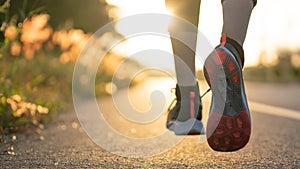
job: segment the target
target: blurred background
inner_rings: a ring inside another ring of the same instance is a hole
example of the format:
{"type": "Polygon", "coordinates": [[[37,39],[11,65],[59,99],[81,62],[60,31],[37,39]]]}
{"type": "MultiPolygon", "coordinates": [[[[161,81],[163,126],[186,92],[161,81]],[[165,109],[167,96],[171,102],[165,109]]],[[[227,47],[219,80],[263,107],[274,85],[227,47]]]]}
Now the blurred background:
{"type": "MultiPolygon", "coordinates": [[[[66,0],[0,0],[0,120],[0,133],[18,131],[31,126],[43,128],[42,124],[53,121],[52,115],[72,108],[72,98],[71,94],[72,84],[72,75],[75,62],[81,51],[92,34],[106,24],[114,20],[135,14],[150,13],[172,14],[172,11],[167,11],[164,5],[164,0],[66,0]]],[[[253,11],[245,46],[246,63],[245,74],[245,79],[249,81],[255,81],[267,83],[300,83],[300,26],[298,9],[300,2],[296,0],[281,1],[277,0],[264,0],[259,2],[253,11]]],[[[163,58],[154,55],[152,59],[147,58],[139,59],[129,56],[146,45],[148,49],[160,49],[171,53],[171,45],[169,39],[164,37],[143,36],[136,38],[128,39],[107,53],[99,68],[96,80],[96,96],[105,96],[111,94],[111,86],[117,84],[111,84],[111,79],[118,65],[126,60],[126,71],[128,75],[123,76],[118,80],[129,81],[132,73],[144,66],[155,66],[158,58],[163,69],[173,69],[173,62],[171,54],[163,58]]],[[[203,0],[201,5],[200,22],[200,29],[214,47],[218,44],[222,25],[222,12],[219,0],[213,1],[203,0]]],[[[117,33],[110,33],[95,37],[100,41],[107,42],[122,38],[126,32],[125,26],[116,22],[114,29],[117,33]]],[[[201,67],[203,63],[197,63],[198,79],[203,79],[201,67]]],[[[199,45],[197,50],[202,50],[199,45]]],[[[116,89],[123,86],[115,86],[116,89]]],[[[138,83],[138,80],[131,83],[138,83]]]]}

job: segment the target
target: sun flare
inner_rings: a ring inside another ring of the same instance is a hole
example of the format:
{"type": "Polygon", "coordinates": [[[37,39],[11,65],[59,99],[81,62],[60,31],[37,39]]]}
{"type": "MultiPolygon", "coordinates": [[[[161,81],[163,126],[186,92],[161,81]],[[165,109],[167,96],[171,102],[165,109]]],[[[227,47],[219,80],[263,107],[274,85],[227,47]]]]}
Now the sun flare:
{"type": "MultiPolygon", "coordinates": [[[[300,42],[300,22],[296,22],[300,18],[300,14],[298,11],[298,6],[300,5],[300,1],[296,0],[288,0],[283,3],[281,1],[265,0],[263,1],[259,1],[257,6],[254,8],[250,22],[247,37],[244,45],[246,60],[246,66],[256,66],[259,60],[259,56],[262,52],[269,53],[267,57],[271,60],[277,59],[274,54],[278,48],[296,49],[300,47],[299,40],[300,42]]],[[[222,7],[220,1],[203,0],[201,3],[199,29],[207,38],[211,43],[214,46],[218,45],[222,27],[222,7]]],[[[106,0],[108,4],[116,6],[119,10],[114,10],[114,16],[120,18],[137,14],[148,13],[152,13],[171,14],[171,12],[166,9],[164,0],[106,0]]],[[[142,44],[148,48],[157,46],[157,41],[165,43],[159,47],[171,52],[171,45],[169,41],[165,39],[162,39],[147,37],[134,38],[121,45],[125,45],[117,48],[124,50],[122,51],[127,54],[141,49],[142,44]]],[[[124,32],[124,28],[117,23],[116,28],[122,35],[124,32]]],[[[198,45],[197,50],[201,50],[201,46],[198,45]]]]}

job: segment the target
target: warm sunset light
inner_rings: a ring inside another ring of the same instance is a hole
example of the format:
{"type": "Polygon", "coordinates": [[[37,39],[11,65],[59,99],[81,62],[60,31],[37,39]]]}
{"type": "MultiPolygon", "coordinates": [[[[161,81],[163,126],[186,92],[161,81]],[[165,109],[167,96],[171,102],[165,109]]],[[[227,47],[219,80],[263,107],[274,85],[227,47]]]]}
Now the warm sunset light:
{"type": "MultiPolygon", "coordinates": [[[[300,2],[296,0],[288,0],[283,3],[281,1],[267,0],[260,1],[253,11],[246,40],[244,45],[246,56],[246,65],[250,66],[258,64],[258,58],[261,52],[264,51],[268,54],[267,59],[274,60],[274,53],[278,47],[291,49],[299,47],[300,35],[300,22],[298,22],[300,15],[297,11],[300,4],[300,2]]],[[[219,42],[220,35],[222,28],[222,8],[219,0],[215,1],[203,0],[201,4],[200,21],[199,28],[204,35],[206,36],[213,46],[217,45],[219,42]]],[[[107,0],[108,4],[116,5],[119,9],[116,16],[120,17],[129,16],[135,14],[147,13],[151,12],[158,13],[169,14],[170,12],[166,10],[164,0],[118,0],[107,0]]],[[[137,44],[141,44],[140,38],[136,39],[128,42],[128,46],[121,48],[126,48],[125,53],[131,53],[130,50],[137,51],[137,44]]],[[[158,39],[149,40],[149,38],[141,43],[147,46],[155,45],[158,39]]],[[[163,47],[166,51],[170,51],[171,45],[165,38],[164,40],[165,44],[163,47]]],[[[117,28],[122,34],[122,27],[117,28]]],[[[197,50],[201,50],[201,46],[198,46],[197,50]]]]}
{"type": "Polygon", "coordinates": [[[0,164],[0,168],[82,168],[299,168],[300,158],[300,108],[299,104],[300,82],[300,0],[106,0],[0,0],[0,164]],[[223,7],[225,15],[225,25],[223,34],[223,7]],[[252,10],[253,4],[257,1],[257,6],[252,10]],[[249,22],[249,28],[245,38],[246,29],[249,22]],[[245,42],[242,46],[234,42],[245,42]],[[199,17],[199,25],[195,22],[199,17]]]}
{"type": "MultiPolygon", "coordinates": [[[[173,59],[171,55],[163,56],[152,56],[152,59],[140,59],[139,51],[140,52],[151,49],[166,51],[167,53],[171,53],[172,49],[169,37],[158,36],[154,35],[143,35],[145,34],[139,36],[127,38],[126,42],[119,44],[115,47],[115,51],[119,52],[132,57],[139,58],[138,61],[143,64],[147,63],[147,66],[157,66],[157,59],[160,59],[164,68],[170,69],[173,65],[173,59]]],[[[161,0],[153,0],[149,1],[141,0],[107,0],[107,3],[117,6],[119,9],[113,11],[112,15],[118,18],[134,15],[138,14],[151,13],[165,14],[170,15],[170,11],[166,10],[165,6],[165,2],[161,0]]],[[[126,30],[130,29],[135,26],[127,23],[123,23],[117,22],[116,26],[116,30],[117,30],[126,37],[126,30]]],[[[167,34],[168,30],[168,23],[163,24],[165,25],[161,25],[161,31],[167,34]]]]}

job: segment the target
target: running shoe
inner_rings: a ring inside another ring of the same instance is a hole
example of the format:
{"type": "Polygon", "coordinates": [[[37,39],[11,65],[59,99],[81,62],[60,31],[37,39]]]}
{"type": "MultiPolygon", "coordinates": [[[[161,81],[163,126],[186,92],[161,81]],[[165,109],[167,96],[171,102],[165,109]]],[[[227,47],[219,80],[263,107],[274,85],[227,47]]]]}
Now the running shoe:
{"type": "Polygon", "coordinates": [[[173,131],[176,135],[192,135],[205,134],[203,123],[201,122],[202,116],[202,105],[199,93],[199,89],[198,85],[195,85],[195,87],[180,87],[176,84],[175,93],[176,97],[171,104],[168,109],[168,114],[166,126],[169,130],[173,131]],[[176,102],[175,106],[173,106],[175,100],[176,102]]]}
{"type": "Polygon", "coordinates": [[[206,134],[209,146],[214,150],[225,152],[238,150],[244,147],[249,141],[251,132],[251,119],[245,92],[242,72],[243,62],[243,57],[239,56],[239,53],[232,44],[226,42],[227,38],[225,34],[222,37],[221,45],[217,46],[215,50],[209,55],[204,64],[204,72],[205,78],[212,91],[212,100],[207,125],[206,134]]]}

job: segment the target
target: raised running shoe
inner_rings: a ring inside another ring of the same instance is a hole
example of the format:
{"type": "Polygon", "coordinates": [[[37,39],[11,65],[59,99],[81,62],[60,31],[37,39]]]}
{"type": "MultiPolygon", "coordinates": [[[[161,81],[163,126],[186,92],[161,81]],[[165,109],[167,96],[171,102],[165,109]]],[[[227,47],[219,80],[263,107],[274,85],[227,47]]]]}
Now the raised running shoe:
{"type": "Polygon", "coordinates": [[[207,139],[210,147],[215,150],[225,152],[238,150],[244,147],[249,141],[251,132],[251,119],[245,92],[242,70],[244,59],[239,54],[239,53],[235,47],[227,41],[226,35],[222,35],[221,45],[217,46],[215,50],[209,55],[204,64],[204,72],[205,78],[212,91],[212,100],[206,130],[207,139]]]}

